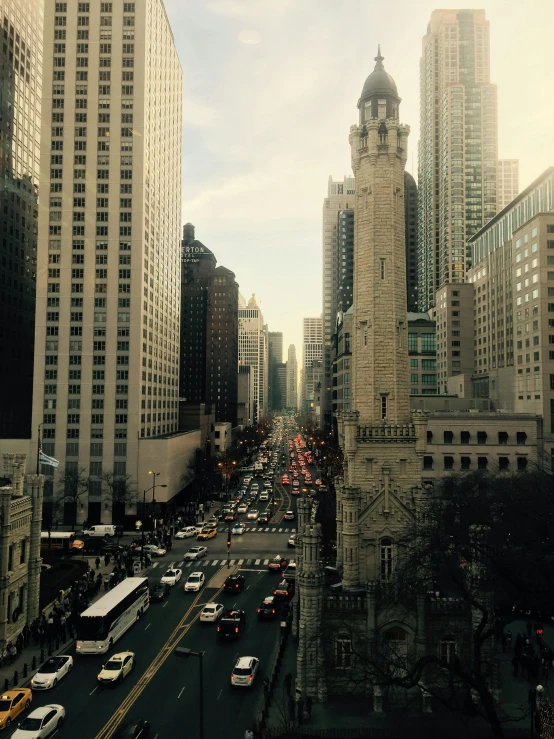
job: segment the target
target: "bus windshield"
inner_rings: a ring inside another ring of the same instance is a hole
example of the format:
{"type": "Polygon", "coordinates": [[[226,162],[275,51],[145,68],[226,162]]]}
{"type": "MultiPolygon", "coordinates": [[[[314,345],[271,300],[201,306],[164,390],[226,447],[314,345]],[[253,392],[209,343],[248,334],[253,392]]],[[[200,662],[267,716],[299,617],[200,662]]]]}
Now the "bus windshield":
{"type": "Polygon", "coordinates": [[[105,620],[102,616],[90,616],[88,617],[80,617],[78,624],[78,639],[83,641],[102,640],[107,637],[107,632],[105,620]]]}

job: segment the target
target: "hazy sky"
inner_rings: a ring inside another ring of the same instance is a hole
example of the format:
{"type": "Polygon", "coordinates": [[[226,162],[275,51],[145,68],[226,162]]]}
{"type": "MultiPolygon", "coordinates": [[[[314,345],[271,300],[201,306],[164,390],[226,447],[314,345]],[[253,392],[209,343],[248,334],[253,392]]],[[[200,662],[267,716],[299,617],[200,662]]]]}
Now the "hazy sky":
{"type": "MultiPolygon", "coordinates": [[[[386,69],[395,79],[401,99],[400,120],[411,127],[407,169],[417,177],[417,149],[419,118],[419,63],[422,40],[433,8],[461,8],[460,3],[420,0],[165,0],[184,73],[184,114],[183,221],[195,224],[197,238],[214,251],[219,263],[233,270],[245,298],[255,293],[270,330],[284,332],[285,358],[288,343],[295,343],[301,356],[302,318],[321,314],[321,211],[329,174],[336,179],[350,173],[349,126],[357,122],[357,101],[366,78],[372,70],[378,42],[381,46],[386,69]]],[[[520,188],[525,187],[548,166],[554,164],[554,93],[553,78],[554,2],[550,0],[489,0],[473,7],[484,8],[491,25],[491,81],[498,85],[499,115],[499,157],[520,159],[520,188]]]]}

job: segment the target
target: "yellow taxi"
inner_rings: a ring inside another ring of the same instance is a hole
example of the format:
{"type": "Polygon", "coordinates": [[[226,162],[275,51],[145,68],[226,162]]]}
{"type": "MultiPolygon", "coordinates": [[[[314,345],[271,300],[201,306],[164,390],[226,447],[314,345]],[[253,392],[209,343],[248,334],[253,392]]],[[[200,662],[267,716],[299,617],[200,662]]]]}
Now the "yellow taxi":
{"type": "Polygon", "coordinates": [[[217,529],[212,528],[204,527],[197,536],[197,540],[202,541],[207,540],[213,538],[217,535],[217,529]]]}
{"type": "Polygon", "coordinates": [[[12,690],[4,691],[0,696],[0,729],[8,728],[14,719],[19,716],[22,712],[30,707],[32,699],[32,693],[30,689],[26,688],[19,688],[12,690]]]}

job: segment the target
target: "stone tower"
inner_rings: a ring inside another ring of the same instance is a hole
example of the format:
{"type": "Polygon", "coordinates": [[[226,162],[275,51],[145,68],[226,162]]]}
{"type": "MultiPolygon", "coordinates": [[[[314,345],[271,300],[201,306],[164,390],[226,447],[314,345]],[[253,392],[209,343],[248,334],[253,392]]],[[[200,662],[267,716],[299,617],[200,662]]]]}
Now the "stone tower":
{"type": "Polygon", "coordinates": [[[350,129],[351,156],[355,182],[354,283],[352,355],[352,411],[342,413],[339,420],[339,436],[345,459],[344,479],[337,490],[338,560],[343,569],[343,588],[352,591],[363,589],[366,582],[388,577],[394,565],[394,533],[414,513],[416,488],[420,487],[425,418],[419,415],[415,423],[410,411],[405,251],[404,173],[409,129],[399,121],[400,98],[394,80],[385,70],[379,48],[374,70],[366,80],[358,103],[359,123],[350,129]]]}

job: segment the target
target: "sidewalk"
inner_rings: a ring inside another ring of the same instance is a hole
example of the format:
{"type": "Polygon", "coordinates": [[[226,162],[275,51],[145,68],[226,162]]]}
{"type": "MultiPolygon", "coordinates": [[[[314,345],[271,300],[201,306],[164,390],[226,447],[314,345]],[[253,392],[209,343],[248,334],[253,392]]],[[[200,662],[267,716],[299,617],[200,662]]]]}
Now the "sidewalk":
{"type": "MultiPolygon", "coordinates": [[[[0,669],[0,692],[5,689],[7,679],[9,689],[16,687],[22,687],[26,685],[45,659],[49,656],[47,643],[41,649],[38,645],[30,644],[21,652],[12,665],[4,663],[0,669]],[[35,660],[36,668],[32,670],[33,659],[35,660]],[[13,681],[17,671],[17,682],[13,681]]],[[[107,567],[103,563],[103,558],[101,558],[101,566],[96,571],[95,562],[96,556],[85,558],[88,562],[90,568],[103,576],[112,572],[114,564],[113,559],[107,567]]],[[[69,637],[63,644],[54,640],[52,646],[52,655],[65,654],[73,645],[75,640],[69,637]]],[[[105,594],[103,586],[98,593],[92,597],[91,603],[96,601],[105,594]]],[[[57,602],[53,602],[43,609],[47,617],[57,602]]]]}

